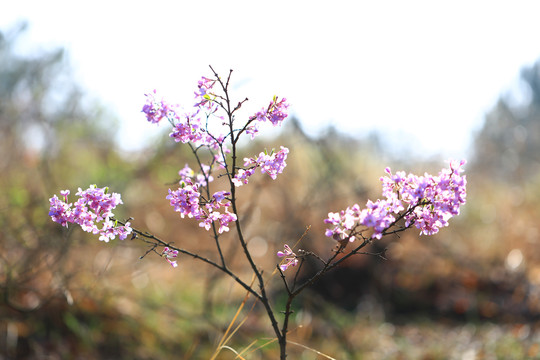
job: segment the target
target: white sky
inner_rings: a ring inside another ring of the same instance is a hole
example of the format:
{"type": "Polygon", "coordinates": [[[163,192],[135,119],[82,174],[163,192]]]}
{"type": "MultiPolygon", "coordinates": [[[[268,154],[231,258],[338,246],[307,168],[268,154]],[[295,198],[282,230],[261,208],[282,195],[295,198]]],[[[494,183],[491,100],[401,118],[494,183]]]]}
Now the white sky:
{"type": "Polygon", "coordinates": [[[345,132],[361,135],[374,128],[391,134],[398,149],[416,149],[416,154],[437,154],[444,158],[464,156],[474,130],[482,124],[484,113],[491,108],[500,94],[515,86],[521,66],[532,64],[540,55],[540,1],[450,1],[280,1],[98,1],[86,2],[70,1],[8,1],[0,11],[0,29],[5,30],[17,21],[25,19],[30,22],[28,41],[38,48],[61,46],[68,49],[78,81],[117,112],[123,121],[123,146],[132,146],[147,140],[150,127],[140,112],[145,93],[155,88],[172,102],[191,105],[197,80],[203,75],[210,75],[208,65],[212,64],[224,77],[232,67],[237,99],[250,98],[246,116],[266,105],[274,94],[288,98],[292,110],[311,134],[330,123],[345,132]]]}

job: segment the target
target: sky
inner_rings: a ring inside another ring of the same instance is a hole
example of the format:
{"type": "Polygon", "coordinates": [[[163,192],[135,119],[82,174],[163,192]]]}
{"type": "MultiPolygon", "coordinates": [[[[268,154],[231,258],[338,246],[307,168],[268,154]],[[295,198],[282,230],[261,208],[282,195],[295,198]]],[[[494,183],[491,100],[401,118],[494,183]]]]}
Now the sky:
{"type": "Polygon", "coordinates": [[[239,100],[250,97],[243,114],[247,117],[267,104],[274,95],[288,98],[292,115],[296,116],[309,134],[316,135],[330,124],[342,132],[361,137],[375,130],[386,136],[386,146],[420,156],[434,155],[444,158],[467,157],[474,131],[482,126],[485,113],[493,107],[500,95],[519,88],[519,72],[522,67],[531,65],[540,58],[539,23],[540,2],[532,1],[290,1],[102,1],[12,1],[0,11],[0,29],[5,30],[19,21],[26,20],[30,25],[20,52],[28,52],[65,47],[76,81],[115,112],[122,121],[120,143],[124,149],[133,149],[149,140],[156,129],[145,122],[141,109],[145,99],[144,94],[155,89],[171,102],[191,106],[198,78],[211,75],[208,65],[212,65],[223,77],[233,68],[233,97],[239,100]]]}

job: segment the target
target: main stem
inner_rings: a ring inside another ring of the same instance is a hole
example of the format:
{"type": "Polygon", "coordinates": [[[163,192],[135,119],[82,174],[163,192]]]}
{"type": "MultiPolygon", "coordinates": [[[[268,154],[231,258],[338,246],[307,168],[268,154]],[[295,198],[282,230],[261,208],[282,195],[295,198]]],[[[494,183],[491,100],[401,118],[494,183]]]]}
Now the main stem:
{"type": "Polygon", "coordinates": [[[214,71],[214,73],[224,91],[225,97],[225,108],[228,118],[229,129],[231,138],[232,168],[228,171],[229,177],[229,183],[231,191],[231,203],[233,211],[237,218],[235,222],[239,240],[245,256],[249,263],[257,279],[259,285],[260,293],[259,299],[265,308],[278,341],[280,348],[280,359],[285,360],[287,356],[286,353],[286,339],[280,330],[266,292],[264,280],[261,272],[256,265],[248,249],[243,233],[238,214],[238,210],[236,202],[236,187],[232,181],[236,173],[237,167],[237,143],[239,135],[235,137],[233,112],[228,92],[228,88],[230,73],[225,85],[214,71]]]}

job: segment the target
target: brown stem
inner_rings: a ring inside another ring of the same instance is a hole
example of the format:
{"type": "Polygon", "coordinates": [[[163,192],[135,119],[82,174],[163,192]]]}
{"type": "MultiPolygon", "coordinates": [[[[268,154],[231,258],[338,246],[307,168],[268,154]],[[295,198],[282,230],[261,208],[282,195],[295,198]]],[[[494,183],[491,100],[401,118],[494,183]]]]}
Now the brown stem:
{"type": "Polygon", "coordinates": [[[210,66],[222,88],[225,96],[225,104],[224,108],[227,114],[229,128],[231,136],[231,152],[232,166],[231,171],[227,171],[229,179],[229,184],[231,192],[231,204],[233,212],[236,216],[235,222],[239,241],[245,256],[250,266],[258,281],[260,293],[259,299],[265,308],[273,329],[280,345],[280,349],[282,354],[282,359],[286,359],[286,343],[281,332],[268,298],[262,273],[255,264],[247,246],[243,233],[239,217],[236,201],[236,187],[232,181],[236,174],[237,166],[237,145],[239,134],[235,137],[234,133],[233,112],[231,109],[231,102],[229,97],[228,88],[230,78],[232,70],[230,72],[226,84],[223,83],[214,69],[210,66]]]}

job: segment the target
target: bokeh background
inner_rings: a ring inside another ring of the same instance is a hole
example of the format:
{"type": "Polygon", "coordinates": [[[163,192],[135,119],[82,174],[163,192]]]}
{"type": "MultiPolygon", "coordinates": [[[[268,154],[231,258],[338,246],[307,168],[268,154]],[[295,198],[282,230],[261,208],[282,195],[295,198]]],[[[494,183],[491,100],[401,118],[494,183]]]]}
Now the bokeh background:
{"type": "MultiPolygon", "coordinates": [[[[387,260],[359,255],[323,278],[297,299],[290,339],[304,346],[289,345],[291,359],[349,359],[540,359],[540,221],[540,62],[533,61],[515,69],[517,87],[491,90],[500,94],[469,133],[459,140],[460,148],[431,148],[396,125],[389,131],[375,127],[359,133],[346,130],[337,119],[312,130],[308,113],[296,112],[284,124],[283,130],[244,146],[245,155],[285,144],[291,151],[285,172],[275,182],[261,177],[240,192],[241,208],[247,213],[246,232],[256,259],[269,275],[276,264],[275,252],[285,243],[294,244],[310,225],[311,229],[298,246],[324,255],[330,252],[335,244],[324,236],[323,218],[330,212],[380,196],[379,178],[386,166],[409,172],[439,172],[445,156],[459,154],[467,158],[468,201],[460,216],[434,237],[418,236],[415,230],[372,244],[376,250],[387,248],[387,260]]],[[[120,218],[134,217],[134,226],[186,248],[213,257],[213,240],[193,222],[180,219],[164,198],[185,163],[191,161],[189,150],[169,140],[165,131],[151,129],[139,112],[144,99],[140,92],[135,116],[127,119],[119,109],[100,99],[99,92],[81,84],[69,52],[56,44],[20,51],[31,25],[20,22],[0,32],[0,324],[0,359],[205,359],[211,357],[246,294],[229,279],[191,259],[181,258],[178,270],[153,255],[138,259],[148,250],[142,242],[126,240],[104,244],[75,227],[62,228],[48,218],[48,199],[62,189],[74,189],[95,183],[121,193],[125,204],[115,213],[120,218]],[[144,141],[124,129],[137,121],[147,127],[144,141]]],[[[255,342],[242,356],[248,359],[274,359],[278,355],[276,344],[264,345],[272,335],[264,312],[249,299],[239,318],[247,319],[227,344],[237,352],[255,342]]],[[[429,114],[434,119],[426,136],[438,136],[441,144],[453,136],[453,122],[445,119],[446,107],[429,114]]],[[[268,279],[276,311],[285,299],[278,276],[268,279]]],[[[363,104],[348,92],[338,97],[353,115],[363,104]]],[[[279,44],[268,45],[253,57],[274,56],[279,44]]],[[[226,236],[228,254],[234,258],[237,251],[234,236],[226,236]]],[[[190,101],[195,82],[175,84],[188,92],[190,101]]],[[[217,358],[234,359],[234,352],[225,348],[217,358]]],[[[241,274],[246,267],[239,255],[235,266],[241,274]]],[[[307,265],[301,277],[316,269],[316,263],[307,265]]],[[[155,51],[148,42],[141,44],[141,51],[155,51]]],[[[253,98],[256,108],[269,99],[253,98]]],[[[460,109],[460,101],[451,100],[452,107],[460,109]]],[[[248,89],[238,85],[242,99],[248,89]]],[[[324,77],[330,70],[316,69],[324,77]]]]}

